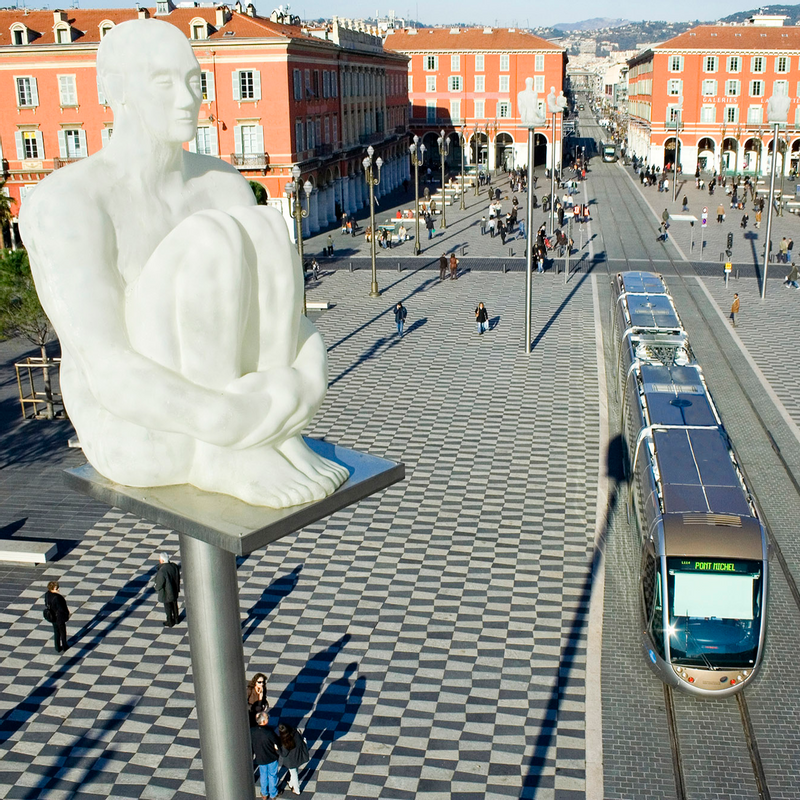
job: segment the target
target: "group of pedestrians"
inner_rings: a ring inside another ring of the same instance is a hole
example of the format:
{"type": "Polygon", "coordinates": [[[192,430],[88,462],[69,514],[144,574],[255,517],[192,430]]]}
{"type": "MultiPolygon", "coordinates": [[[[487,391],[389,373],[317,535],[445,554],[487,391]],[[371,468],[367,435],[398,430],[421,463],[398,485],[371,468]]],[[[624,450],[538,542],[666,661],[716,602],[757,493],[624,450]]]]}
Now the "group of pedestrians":
{"type": "Polygon", "coordinates": [[[265,673],[257,673],[248,683],[246,689],[252,751],[259,776],[259,782],[262,800],[276,797],[284,792],[278,789],[280,767],[287,769],[287,786],[295,794],[300,795],[299,771],[309,760],[310,756],[307,743],[301,731],[286,723],[279,722],[277,730],[270,725],[270,709],[267,697],[267,679],[265,673]]]}
{"type": "Polygon", "coordinates": [[[448,257],[446,253],[442,253],[439,258],[439,272],[440,282],[445,281],[449,268],[449,275],[451,280],[457,280],[458,276],[458,268],[459,262],[454,252],[452,253],[448,257]]]}

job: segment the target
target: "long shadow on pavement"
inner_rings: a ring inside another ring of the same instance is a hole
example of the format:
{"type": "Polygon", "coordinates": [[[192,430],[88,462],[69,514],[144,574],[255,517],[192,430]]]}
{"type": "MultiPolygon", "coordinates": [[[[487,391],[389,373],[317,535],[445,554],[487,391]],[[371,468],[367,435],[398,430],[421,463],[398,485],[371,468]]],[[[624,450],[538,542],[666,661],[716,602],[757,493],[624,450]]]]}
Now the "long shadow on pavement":
{"type": "Polygon", "coordinates": [[[589,271],[581,276],[581,278],[575,285],[537,334],[531,346],[533,350],[541,341],[549,329],[571,300],[583,284],[589,277],[589,271]]]}
{"type": "Polygon", "coordinates": [[[245,642],[257,630],[259,625],[279,604],[282,599],[287,596],[296,588],[303,565],[297,565],[292,571],[273,580],[263,591],[260,599],[249,609],[247,617],[242,624],[243,633],[242,637],[245,642]]]}

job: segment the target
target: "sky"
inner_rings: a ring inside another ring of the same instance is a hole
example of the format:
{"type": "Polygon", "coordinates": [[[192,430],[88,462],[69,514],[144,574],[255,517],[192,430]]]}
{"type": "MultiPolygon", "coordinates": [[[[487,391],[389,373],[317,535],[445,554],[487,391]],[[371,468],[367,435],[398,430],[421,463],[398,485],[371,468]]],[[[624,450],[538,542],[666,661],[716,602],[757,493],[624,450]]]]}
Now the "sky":
{"type": "MultiPolygon", "coordinates": [[[[596,0],[592,3],[553,3],[540,0],[524,2],[520,0],[502,3],[485,0],[441,0],[437,3],[415,0],[384,0],[388,5],[377,5],[375,0],[298,0],[290,5],[291,11],[306,20],[334,15],[355,18],[386,16],[392,9],[396,17],[419,20],[430,25],[467,24],[518,27],[551,26],[561,22],[575,22],[594,17],[623,18],[633,21],[648,20],[683,21],[711,21],[738,11],[750,10],[759,7],[753,0],[706,0],[701,5],[694,0],[673,0],[665,5],[661,3],[644,4],[639,0],[596,0]]],[[[7,0],[8,4],[38,8],[69,7],[75,3],[83,8],[133,7],[135,0],[65,0],[45,2],[41,0],[7,0]]],[[[267,0],[256,0],[255,5],[259,14],[266,16],[280,3],[267,0]]],[[[141,0],[141,5],[154,6],[156,0],[141,0]]]]}

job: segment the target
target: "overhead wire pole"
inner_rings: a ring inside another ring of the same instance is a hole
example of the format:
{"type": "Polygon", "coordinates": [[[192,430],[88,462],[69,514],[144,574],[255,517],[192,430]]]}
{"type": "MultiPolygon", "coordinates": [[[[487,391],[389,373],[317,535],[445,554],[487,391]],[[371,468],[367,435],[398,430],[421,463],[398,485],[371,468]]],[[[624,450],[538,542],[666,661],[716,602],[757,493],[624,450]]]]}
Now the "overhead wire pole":
{"type": "Polygon", "coordinates": [[[777,165],[778,138],[779,128],[786,125],[790,101],[789,96],[782,93],[772,95],[769,99],[767,106],[767,113],[768,121],[773,127],[773,143],[772,162],[767,220],[763,276],[761,290],[761,300],[765,300],[769,259],[771,247],[771,235],[776,171],[777,165]]]}

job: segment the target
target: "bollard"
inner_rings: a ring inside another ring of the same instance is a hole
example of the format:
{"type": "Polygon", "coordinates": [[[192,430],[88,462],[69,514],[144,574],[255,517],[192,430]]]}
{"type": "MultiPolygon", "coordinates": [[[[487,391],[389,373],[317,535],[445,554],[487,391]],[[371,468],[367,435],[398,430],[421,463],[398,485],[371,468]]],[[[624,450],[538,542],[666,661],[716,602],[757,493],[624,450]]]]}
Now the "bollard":
{"type": "Polygon", "coordinates": [[[511,247],[509,247],[509,257],[513,257],[513,248],[511,247]]]}
{"type": "Polygon", "coordinates": [[[353,264],[351,260],[349,263],[349,272],[352,273],[353,271],[353,264]]]}
{"type": "Polygon", "coordinates": [[[397,263],[397,271],[400,272],[401,272],[401,263],[399,260],[397,263]]]}
{"type": "Polygon", "coordinates": [[[505,274],[507,271],[506,266],[505,262],[504,264],[503,262],[502,269],[503,274],[505,274]]]}
{"type": "Polygon", "coordinates": [[[738,280],[739,278],[739,269],[737,266],[735,273],[735,279],[738,280]]]}

